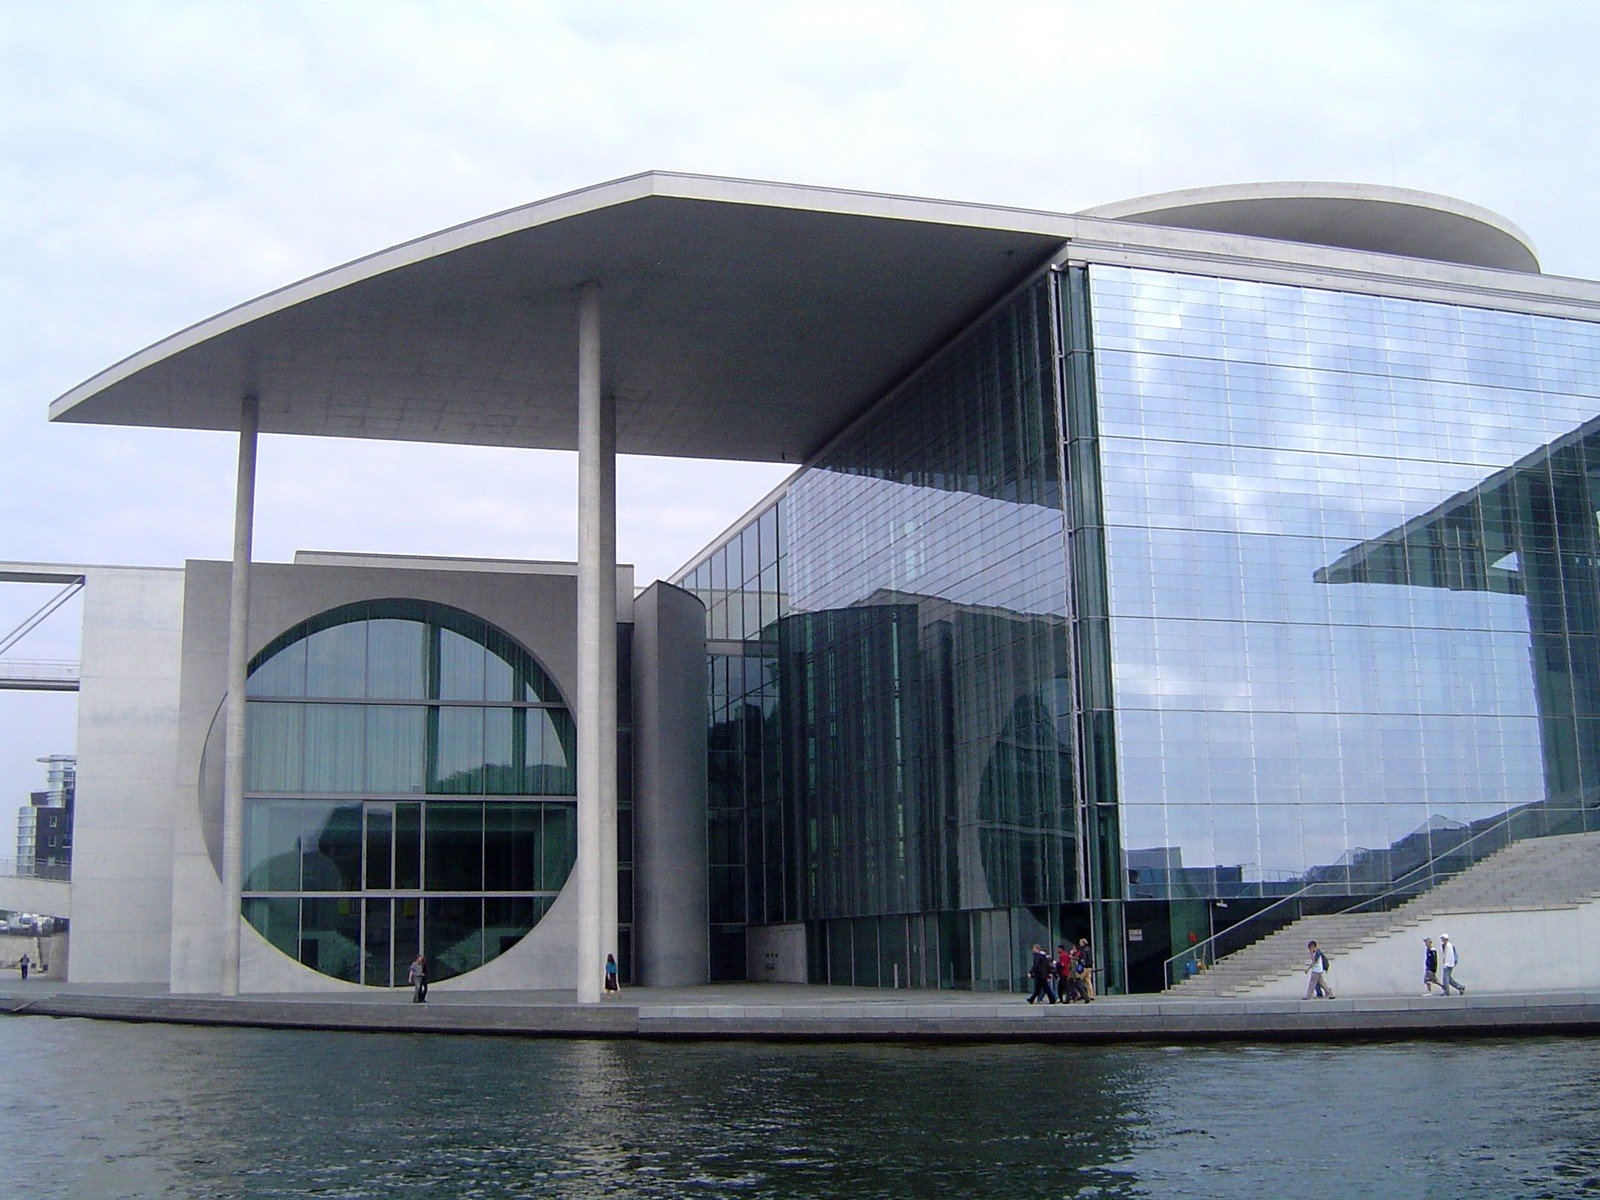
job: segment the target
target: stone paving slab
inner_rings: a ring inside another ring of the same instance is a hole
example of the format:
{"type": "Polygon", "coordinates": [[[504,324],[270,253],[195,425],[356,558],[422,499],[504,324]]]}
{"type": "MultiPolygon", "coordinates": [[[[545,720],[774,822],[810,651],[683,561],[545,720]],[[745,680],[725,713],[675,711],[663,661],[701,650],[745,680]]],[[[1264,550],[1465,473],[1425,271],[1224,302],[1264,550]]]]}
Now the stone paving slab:
{"type": "Polygon", "coordinates": [[[1447,1000],[1417,996],[1330,1000],[1104,997],[1092,1005],[1027,1006],[1021,999],[992,993],[902,992],[790,985],[724,985],[679,989],[630,989],[621,1000],[580,1006],[571,992],[468,993],[435,989],[427,1005],[411,1005],[405,992],[220,997],[170,994],[152,989],[119,989],[31,983],[0,992],[0,1014],[255,1027],[519,1036],[685,1040],[862,1040],[946,1042],[1060,1042],[1410,1039],[1437,1036],[1500,1036],[1558,1031],[1600,1034],[1600,1004],[1576,993],[1478,994],[1447,1000]]]}

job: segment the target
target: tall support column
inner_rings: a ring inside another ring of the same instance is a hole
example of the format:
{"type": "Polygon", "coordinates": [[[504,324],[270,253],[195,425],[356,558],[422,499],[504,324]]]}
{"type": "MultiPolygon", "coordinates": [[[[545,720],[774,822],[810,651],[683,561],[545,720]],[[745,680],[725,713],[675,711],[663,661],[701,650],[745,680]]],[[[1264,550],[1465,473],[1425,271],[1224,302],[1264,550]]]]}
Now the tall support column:
{"type": "Polygon", "coordinates": [[[579,293],[579,440],[578,637],[578,840],[576,868],[578,891],[577,999],[584,1004],[601,1000],[605,955],[615,950],[617,921],[616,806],[617,752],[617,662],[615,516],[615,423],[613,401],[601,392],[600,289],[596,283],[585,283],[579,293]]]}
{"type": "Polygon", "coordinates": [[[255,396],[246,396],[241,407],[229,618],[223,804],[222,886],[222,995],[235,996],[239,993],[244,794],[246,755],[246,680],[248,660],[248,610],[259,415],[259,403],[255,396]]]}

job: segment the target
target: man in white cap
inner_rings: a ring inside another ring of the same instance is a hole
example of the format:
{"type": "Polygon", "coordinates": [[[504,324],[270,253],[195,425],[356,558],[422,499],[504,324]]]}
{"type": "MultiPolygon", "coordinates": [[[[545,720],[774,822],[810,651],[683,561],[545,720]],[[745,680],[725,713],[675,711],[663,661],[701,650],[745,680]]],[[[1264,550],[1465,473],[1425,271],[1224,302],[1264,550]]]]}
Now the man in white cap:
{"type": "Polygon", "coordinates": [[[1457,951],[1448,934],[1441,934],[1440,942],[1439,961],[1442,995],[1448,997],[1452,986],[1456,988],[1459,994],[1465,994],[1466,988],[1453,979],[1453,973],[1458,961],[1457,951]]]}

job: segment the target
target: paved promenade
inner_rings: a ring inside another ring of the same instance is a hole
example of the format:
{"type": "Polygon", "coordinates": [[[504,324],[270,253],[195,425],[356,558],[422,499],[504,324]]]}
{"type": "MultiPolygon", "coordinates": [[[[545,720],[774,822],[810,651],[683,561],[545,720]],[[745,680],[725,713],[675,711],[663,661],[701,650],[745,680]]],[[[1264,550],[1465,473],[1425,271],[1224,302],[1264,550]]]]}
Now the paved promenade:
{"type": "Polygon", "coordinates": [[[413,1005],[405,991],[352,995],[195,996],[56,983],[38,978],[0,982],[0,1013],[152,1022],[362,1031],[521,1036],[698,1039],[945,1041],[1209,1041],[1399,1039],[1448,1036],[1500,1036],[1556,1032],[1600,1034],[1600,1003],[1576,993],[1477,994],[1450,1000],[1424,996],[1327,1000],[1166,999],[1158,996],[1106,997],[1088,1005],[1028,1006],[1020,995],[730,983],[685,989],[626,989],[619,999],[592,1006],[578,1005],[572,992],[461,993],[434,988],[426,1005],[413,1005]]]}

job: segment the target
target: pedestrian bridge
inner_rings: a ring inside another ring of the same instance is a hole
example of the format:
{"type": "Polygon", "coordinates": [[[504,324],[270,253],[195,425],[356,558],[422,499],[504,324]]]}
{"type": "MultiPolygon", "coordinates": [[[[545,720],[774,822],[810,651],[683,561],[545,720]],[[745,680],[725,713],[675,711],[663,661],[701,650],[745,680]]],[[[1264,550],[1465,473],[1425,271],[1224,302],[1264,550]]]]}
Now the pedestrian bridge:
{"type": "Polygon", "coordinates": [[[29,871],[20,873],[14,860],[0,860],[0,909],[38,914],[71,919],[71,885],[69,877],[51,878],[29,871]]]}
{"type": "Polygon", "coordinates": [[[80,687],[80,662],[67,660],[19,660],[0,657],[0,690],[29,691],[78,691],[80,687]]]}

